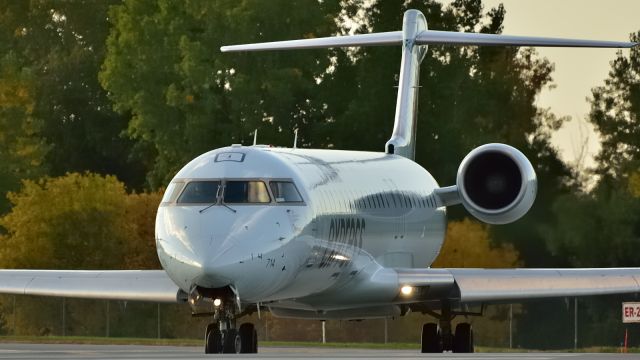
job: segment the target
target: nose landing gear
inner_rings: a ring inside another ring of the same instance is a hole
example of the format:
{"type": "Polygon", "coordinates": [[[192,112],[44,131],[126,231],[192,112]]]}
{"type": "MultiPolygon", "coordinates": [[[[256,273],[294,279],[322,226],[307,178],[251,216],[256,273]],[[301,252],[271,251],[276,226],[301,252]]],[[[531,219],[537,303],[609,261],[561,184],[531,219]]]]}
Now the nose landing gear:
{"type": "Polygon", "coordinates": [[[239,305],[240,299],[236,292],[229,287],[215,289],[195,288],[190,292],[189,301],[192,308],[192,316],[212,316],[214,321],[206,327],[204,336],[205,354],[220,353],[257,353],[258,343],[257,332],[253,323],[244,323],[237,327],[236,319],[253,311],[251,307],[242,312],[239,305]]]}
{"type": "Polygon", "coordinates": [[[257,333],[252,323],[243,323],[239,329],[231,328],[220,330],[221,322],[208,324],[205,333],[205,353],[257,353],[257,333]]]}

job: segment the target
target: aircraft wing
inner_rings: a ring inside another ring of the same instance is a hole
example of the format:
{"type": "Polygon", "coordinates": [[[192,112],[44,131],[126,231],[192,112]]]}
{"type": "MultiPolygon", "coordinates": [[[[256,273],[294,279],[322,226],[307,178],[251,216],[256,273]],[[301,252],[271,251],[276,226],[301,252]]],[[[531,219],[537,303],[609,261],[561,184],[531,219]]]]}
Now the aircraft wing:
{"type": "Polygon", "coordinates": [[[400,286],[408,285],[423,291],[416,291],[416,300],[431,300],[429,293],[444,294],[451,299],[458,300],[463,303],[486,303],[515,301],[538,298],[569,297],[593,295],[640,293],[640,268],[596,268],[566,269],[561,269],[395,269],[398,275],[398,282],[400,286]]]}
{"type": "Polygon", "coordinates": [[[10,294],[67,297],[93,299],[143,301],[173,303],[186,301],[186,296],[168,276],[164,270],[114,270],[110,271],[102,270],[0,270],[0,293],[10,294]]]}

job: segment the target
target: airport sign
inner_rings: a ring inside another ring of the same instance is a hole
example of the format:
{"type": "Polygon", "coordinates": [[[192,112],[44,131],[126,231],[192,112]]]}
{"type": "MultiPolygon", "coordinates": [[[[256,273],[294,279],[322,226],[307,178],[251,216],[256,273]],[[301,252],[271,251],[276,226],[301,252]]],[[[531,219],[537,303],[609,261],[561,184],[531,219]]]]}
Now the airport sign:
{"type": "Polygon", "coordinates": [[[640,302],[623,302],[622,305],[622,319],[623,323],[640,323],[640,302]]]}

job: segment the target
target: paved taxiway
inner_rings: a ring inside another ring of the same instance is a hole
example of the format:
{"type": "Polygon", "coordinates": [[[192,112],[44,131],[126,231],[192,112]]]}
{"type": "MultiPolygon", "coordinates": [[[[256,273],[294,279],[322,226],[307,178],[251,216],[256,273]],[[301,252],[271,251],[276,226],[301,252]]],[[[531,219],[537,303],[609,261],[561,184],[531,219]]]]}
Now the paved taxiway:
{"type": "Polygon", "coordinates": [[[260,349],[261,354],[251,355],[224,355],[212,356],[203,354],[200,347],[139,346],[103,345],[38,344],[26,344],[0,343],[0,359],[132,359],[181,359],[179,360],[220,358],[235,359],[254,359],[258,358],[275,359],[387,359],[391,358],[410,359],[438,358],[453,359],[489,359],[508,360],[515,359],[534,360],[623,359],[640,357],[629,354],[569,354],[539,353],[498,353],[490,354],[486,353],[470,354],[435,354],[424,356],[413,350],[376,350],[312,348],[293,347],[289,348],[279,347],[266,347],[260,349]]]}

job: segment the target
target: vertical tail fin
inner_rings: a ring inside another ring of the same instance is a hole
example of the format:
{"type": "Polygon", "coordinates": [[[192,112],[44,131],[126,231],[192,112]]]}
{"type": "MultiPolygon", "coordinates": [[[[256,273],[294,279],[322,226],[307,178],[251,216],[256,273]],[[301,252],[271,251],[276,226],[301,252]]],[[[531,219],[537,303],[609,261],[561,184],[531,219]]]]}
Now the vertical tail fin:
{"type": "Polygon", "coordinates": [[[427,23],[423,14],[416,10],[409,10],[404,13],[402,35],[403,39],[402,46],[402,55],[397,98],[394,127],[392,136],[385,146],[386,154],[396,154],[411,159],[415,159],[415,150],[417,123],[419,79],[420,64],[426,55],[427,45],[421,45],[416,41],[418,36],[427,30],[427,23]]]}

